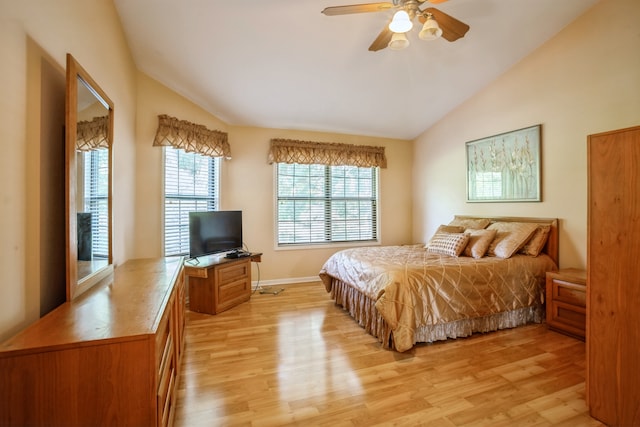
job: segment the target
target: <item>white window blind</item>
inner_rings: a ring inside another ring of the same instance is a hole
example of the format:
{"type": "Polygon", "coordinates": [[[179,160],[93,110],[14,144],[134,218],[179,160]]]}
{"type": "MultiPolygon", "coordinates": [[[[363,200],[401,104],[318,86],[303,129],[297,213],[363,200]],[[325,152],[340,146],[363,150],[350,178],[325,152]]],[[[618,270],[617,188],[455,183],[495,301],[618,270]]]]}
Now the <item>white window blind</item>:
{"type": "Polygon", "coordinates": [[[278,163],[276,167],[277,171],[277,233],[278,245],[313,244],[362,241],[376,241],[378,236],[378,167],[370,167],[311,165],[278,163]]]}
{"type": "Polygon", "coordinates": [[[189,212],[196,211],[210,211],[219,209],[219,180],[220,158],[205,156],[195,153],[187,153],[183,150],[165,146],[165,164],[164,233],[164,246],[165,256],[180,255],[187,255],[189,251],[189,212]]]}
{"type": "Polygon", "coordinates": [[[109,177],[109,149],[96,149],[90,151],[82,152],[84,159],[84,212],[91,212],[92,254],[93,258],[108,258],[109,250],[109,228],[108,205],[109,177]]]}

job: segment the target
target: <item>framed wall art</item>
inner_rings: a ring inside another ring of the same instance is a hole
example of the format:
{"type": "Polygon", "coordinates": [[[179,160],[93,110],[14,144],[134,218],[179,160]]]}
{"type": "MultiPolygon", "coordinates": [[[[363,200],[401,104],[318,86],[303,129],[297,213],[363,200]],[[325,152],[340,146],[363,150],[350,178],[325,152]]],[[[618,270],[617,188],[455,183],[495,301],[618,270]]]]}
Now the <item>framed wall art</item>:
{"type": "Polygon", "coordinates": [[[467,180],[467,202],[541,202],[541,139],[541,124],[472,141],[466,142],[467,180]]]}

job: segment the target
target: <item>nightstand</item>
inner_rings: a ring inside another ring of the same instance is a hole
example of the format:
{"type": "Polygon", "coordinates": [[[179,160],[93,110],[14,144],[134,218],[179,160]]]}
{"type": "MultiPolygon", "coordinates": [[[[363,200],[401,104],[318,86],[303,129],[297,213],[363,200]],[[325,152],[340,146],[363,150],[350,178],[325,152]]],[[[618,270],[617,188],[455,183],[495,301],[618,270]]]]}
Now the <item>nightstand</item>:
{"type": "Polygon", "coordinates": [[[548,328],[577,338],[583,340],[585,339],[586,312],[586,289],[587,275],[585,270],[569,268],[553,272],[546,272],[546,320],[548,328]]]}

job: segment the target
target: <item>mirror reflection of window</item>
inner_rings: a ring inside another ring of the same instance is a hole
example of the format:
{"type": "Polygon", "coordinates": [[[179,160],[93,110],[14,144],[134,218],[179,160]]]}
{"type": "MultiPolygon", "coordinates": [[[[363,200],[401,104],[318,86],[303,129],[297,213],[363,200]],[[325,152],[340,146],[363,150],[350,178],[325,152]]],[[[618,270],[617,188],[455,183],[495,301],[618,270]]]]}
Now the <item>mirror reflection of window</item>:
{"type": "Polygon", "coordinates": [[[82,152],[84,168],[84,192],[82,197],[84,204],[81,212],[91,213],[92,259],[108,259],[108,204],[109,154],[107,149],[98,149],[87,152],[82,152]]]}
{"type": "Polygon", "coordinates": [[[77,184],[76,188],[78,281],[109,265],[109,126],[108,106],[83,79],[78,78],[76,149],[77,184]]]}

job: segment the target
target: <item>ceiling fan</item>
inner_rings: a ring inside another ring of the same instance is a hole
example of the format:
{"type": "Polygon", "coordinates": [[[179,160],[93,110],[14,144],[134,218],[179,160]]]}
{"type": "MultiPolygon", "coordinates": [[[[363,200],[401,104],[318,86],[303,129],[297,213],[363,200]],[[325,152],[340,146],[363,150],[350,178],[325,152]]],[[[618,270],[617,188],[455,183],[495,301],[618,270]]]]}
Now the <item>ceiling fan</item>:
{"type": "Polygon", "coordinates": [[[412,28],[414,18],[418,19],[423,26],[419,34],[420,39],[431,40],[441,37],[451,42],[463,37],[469,29],[468,25],[433,7],[420,8],[421,4],[428,2],[434,4],[446,2],[448,0],[392,0],[392,2],[383,2],[327,7],[321,12],[327,16],[384,11],[395,9],[396,11],[388,23],[369,47],[369,51],[377,51],[389,47],[393,49],[401,49],[408,46],[409,43],[405,34],[412,28]]]}

